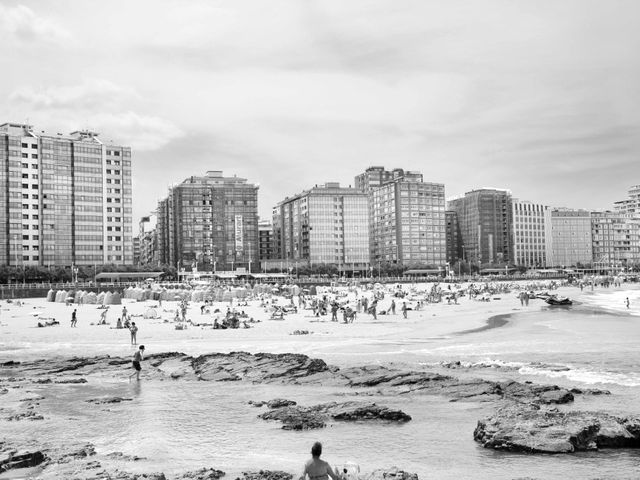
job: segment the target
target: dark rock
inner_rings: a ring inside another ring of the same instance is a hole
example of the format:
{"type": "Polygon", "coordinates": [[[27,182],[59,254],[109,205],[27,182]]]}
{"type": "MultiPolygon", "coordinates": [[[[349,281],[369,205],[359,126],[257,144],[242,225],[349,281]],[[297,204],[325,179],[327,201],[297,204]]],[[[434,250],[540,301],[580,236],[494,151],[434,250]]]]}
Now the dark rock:
{"type": "Polygon", "coordinates": [[[247,403],[255,407],[261,407],[267,404],[266,403],[265,401],[255,401],[251,400],[247,403]]]}
{"type": "Polygon", "coordinates": [[[418,480],[418,475],[414,473],[405,472],[404,470],[398,469],[397,467],[393,467],[389,469],[381,469],[375,470],[368,475],[361,477],[365,480],[418,480]]]}
{"type": "Polygon", "coordinates": [[[334,402],[308,407],[297,406],[291,405],[272,409],[257,416],[266,420],[276,420],[283,423],[283,429],[292,430],[302,430],[326,427],[326,422],[329,418],[342,421],[357,421],[380,420],[400,422],[405,422],[411,420],[410,416],[399,410],[394,410],[374,403],[356,402],[355,401],[339,403],[334,402]]]}
{"type": "Polygon", "coordinates": [[[243,477],[237,477],[236,480],[290,480],[294,477],[292,474],[282,471],[259,470],[261,471],[243,472],[243,477]]]}
{"type": "Polygon", "coordinates": [[[177,478],[187,480],[187,479],[194,480],[217,480],[226,475],[225,472],[211,468],[203,468],[196,471],[184,473],[183,475],[177,478]]]}
{"type": "Polygon", "coordinates": [[[20,413],[12,415],[6,418],[6,420],[11,421],[32,420],[30,421],[44,420],[43,416],[37,413],[32,410],[20,413]]]}
{"type": "Polygon", "coordinates": [[[109,397],[92,399],[86,400],[87,403],[100,404],[111,404],[120,403],[126,401],[131,401],[134,399],[130,398],[126,398],[114,396],[115,397],[109,397]]]}
{"type": "Polygon", "coordinates": [[[88,382],[85,378],[79,378],[77,379],[68,379],[58,380],[54,381],[54,383],[59,384],[83,384],[88,382]]]}
{"type": "Polygon", "coordinates": [[[88,443],[74,452],[68,453],[63,455],[58,459],[56,463],[62,464],[96,455],[95,448],[93,444],[88,443]]]}
{"type": "Polygon", "coordinates": [[[295,401],[284,399],[278,398],[269,401],[266,403],[267,407],[272,409],[277,408],[279,408],[287,406],[293,406],[297,404],[295,401]]]}
{"type": "Polygon", "coordinates": [[[127,461],[137,461],[145,459],[144,457],[140,457],[133,455],[134,456],[126,455],[121,452],[113,452],[106,455],[105,455],[107,458],[120,460],[127,461]]]}
{"type": "Polygon", "coordinates": [[[478,422],[473,438],[485,447],[499,450],[516,451],[535,453],[567,453],[592,450],[600,448],[640,448],[640,419],[621,419],[604,413],[584,412],[572,412],[564,413],[557,410],[538,410],[520,405],[510,405],[499,409],[493,416],[478,422]]]}
{"type": "Polygon", "coordinates": [[[10,360],[12,361],[7,361],[0,364],[1,365],[4,367],[10,367],[17,366],[21,364],[21,362],[10,360]]]}
{"type": "Polygon", "coordinates": [[[289,406],[270,410],[259,415],[258,417],[267,420],[276,420],[283,423],[282,428],[286,430],[303,430],[321,428],[326,426],[325,420],[327,416],[307,408],[296,406],[289,406]]]}
{"type": "Polygon", "coordinates": [[[14,451],[12,452],[6,452],[0,455],[0,473],[14,469],[32,467],[38,466],[46,460],[46,457],[42,451],[14,451]]]}

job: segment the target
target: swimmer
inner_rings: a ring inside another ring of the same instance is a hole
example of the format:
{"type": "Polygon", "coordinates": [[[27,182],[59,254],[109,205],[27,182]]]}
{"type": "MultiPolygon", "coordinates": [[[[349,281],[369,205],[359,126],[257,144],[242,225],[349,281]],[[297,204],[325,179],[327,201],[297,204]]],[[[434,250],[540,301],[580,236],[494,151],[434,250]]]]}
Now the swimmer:
{"type": "Polygon", "coordinates": [[[319,442],[315,442],[311,449],[312,458],[306,462],[303,473],[300,477],[300,480],[304,480],[308,477],[311,480],[326,480],[330,477],[334,480],[340,480],[341,477],[334,472],[329,464],[325,461],[320,459],[322,452],[322,444],[319,442]]]}

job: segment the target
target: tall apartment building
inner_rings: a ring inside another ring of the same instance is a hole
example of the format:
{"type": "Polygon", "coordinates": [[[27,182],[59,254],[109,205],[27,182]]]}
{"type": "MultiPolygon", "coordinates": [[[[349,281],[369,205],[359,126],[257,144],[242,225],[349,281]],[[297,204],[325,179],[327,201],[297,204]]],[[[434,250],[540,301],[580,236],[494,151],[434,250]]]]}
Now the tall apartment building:
{"type": "Polygon", "coordinates": [[[548,232],[551,228],[551,211],[546,205],[512,199],[512,211],[513,263],[518,266],[542,268],[548,266],[547,251],[548,232]]]}
{"type": "Polygon", "coordinates": [[[199,270],[234,270],[238,268],[257,269],[259,264],[257,185],[248,183],[246,179],[235,177],[224,177],[221,171],[208,171],[205,176],[192,176],[170,189],[167,197],[158,203],[157,216],[157,228],[158,255],[160,263],[189,269],[195,267],[199,270]]]}
{"type": "Polygon", "coordinates": [[[468,192],[463,196],[449,200],[447,209],[456,212],[460,229],[465,259],[473,263],[486,264],[513,262],[512,223],[512,198],[509,190],[484,188],[468,192]]]}
{"type": "Polygon", "coordinates": [[[462,258],[462,246],[459,226],[456,212],[448,210],[449,211],[445,211],[446,233],[446,261],[451,265],[452,265],[462,258]]]}
{"type": "Polygon", "coordinates": [[[628,266],[640,264],[640,215],[607,211],[593,211],[591,215],[591,231],[593,250],[593,261],[595,265],[612,266],[628,266]]]}
{"type": "Polygon", "coordinates": [[[339,183],[328,183],[324,185],[316,186],[284,200],[273,208],[273,226],[276,257],[289,260],[308,260],[310,264],[327,264],[336,265],[339,269],[365,271],[369,262],[369,241],[367,203],[367,195],[351,187],[341,187],[339,183]]]}
{"type": "Polygon", "coordinates": [[[262,263],[263,260],[269,260],[277,258],[275,251],[274,235],[272,222],[268,220],[260,220],[258,224],[259,238],[259,259],[262,263]]]}
{"type": "Polygon", "coordinates": [[[621,201],[615,202],[614,207],[615,211],[620,213],[640,215],[640,185],[635,185],[630,187],[628,191],[628,198],[621,201]]]}
{"type": "Polygon", "coordinates": [[[404,265],[418,265],[441,266],[446,263],[446,233],[444,184],[424,182],[421,173],[395,169],[389,172],[379,172],[377,167],[373,167],[357,177],[355,182],[363,192],[368,190],[369,202],[370,255],[372,263],[385,262],[404,265]]]}
{"type": "Polygon", "coordinates": [[[99,140],[97,133],[84,130],[65,135],[48,135],[43,132],[36,133],[30,125],[15,123],[0,124],[0,214],[3,220],[0,229],[0,265],[49,266],[93,265],[110,263],[133,264],[131,166],[131,151],[129,147],[107,144],[99,140]]]}
{"type": "Polygon", "coordinates": [[[551,208],[550,213],[550,219],[551,229],[546,231],[547,241],[547,266],[566,267],[591,264],[593,260],[593,252],[591,218],[590,212],[586,210],[562,208],[551,208]]]}

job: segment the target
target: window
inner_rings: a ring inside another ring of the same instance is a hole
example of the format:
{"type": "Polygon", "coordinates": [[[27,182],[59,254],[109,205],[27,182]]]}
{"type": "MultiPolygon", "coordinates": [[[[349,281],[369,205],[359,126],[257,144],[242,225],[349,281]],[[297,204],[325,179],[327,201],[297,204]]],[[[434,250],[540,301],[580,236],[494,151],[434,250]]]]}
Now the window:
{"type": "Polygon", "coordinates": [[[29,261],[29,256],[27,255],[23,255],[23,261],[29,261]]]}
{"type": "Polygon", "coordinates": [[[32,179],[38,179],[38,174],[32,174],[32,179]]]}
{"type": "Polygon", "coordinates": [[[37,241],[38,239],[39,241],[39,235],[34,235],[33,234],[32,239],[37,241]]]}
{"type": "Polygon", "coordinates": [[[22,194],[22,198],[24,199],[28,199],[29,197],[29,195],[27,194],[22,194]]]}
{"type": "Polygon", "coordinates": [[[37,159],[38,158],[38,154],[31,154],[31,158],[33,159],[37,159]]]}
{"type": "Polygon", "coordinates": [[[23,143],[21,144],[22,148],[27,148],[30,146],[26,143],[23,143]]]}
{"type": "Polygon", "coordinates": [[[40,219],[39,218],[38,214],[33,214],[32,217],[32,219],[36,220],[40,219]]]}
{"type": "Polygon", "coordinates": [[[32,187],[32,191],[33,189],[37,190],[38,189],[38,185],[37,184],[33,184],[32,187]]]}
{"type": "Polygon", "coordinates": [[[36,199],[36,201],[39,197],[38,194],[32,194],[32,199],[36,199]]]}
{"type": "Polygon", "coordinates": [[[31,168],[36,169],[38,168],[38,165],[36,164],[31,164],[31,168]]]}
{"type": "Polygon", "coordinates": [[[21,154],[22,158],[28,158],[28,154],[27,153],[23,153],[21,154]]]}
{"type": "Polygon", "coordinates": [[[25,173],[23,173],[22,176],[23,180],[25,178],[29,178],[29,175],[25,173]]]}
{"type": "Polygon", "coordinates": [[[29,219],[29,215],[27,214],[23,214],[22,216],[23,220],[27,220],[29,219]]]}
{"type": "Polygon", "coordinates": [[[33,260],[36,261],[38,261],[39,260],[39,256],[37,255],[35,256],[33,256],[33,260]]]}
{"type": "Polygon", "coordinates": [[[29,207],[29,205],[27,204],[22,204],[22,209],[28,209],[29,207]]]}
{"type": "MultiPolygon", "coordinates": [[[[29,240],[29,235],[22,235],[22,240],[29,240]]],[[[24,249],[24,246],[23,247],[24,249]]]]}
{"type": "Polygon", "coordinates": [[[111,169],[107,169],[106,172],[107,174],[111,174],[112,173],[111,169]]]}
{"type": "Polygon", "coordinates": [[[29,164],[27,163],[23,163],[21,164],[22,168],[28,168],[29,166],[29,164]]]}

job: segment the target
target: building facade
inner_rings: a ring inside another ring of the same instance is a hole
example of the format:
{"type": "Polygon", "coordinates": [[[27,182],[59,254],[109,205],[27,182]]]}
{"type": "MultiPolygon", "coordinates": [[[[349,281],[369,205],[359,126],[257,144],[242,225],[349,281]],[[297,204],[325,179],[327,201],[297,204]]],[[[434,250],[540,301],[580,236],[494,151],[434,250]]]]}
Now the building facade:
{"type": "Polygon", "coordinates": [[[0,264],[16,266],[60,266],[133,263],[131,164],[131,149],[124,146],[105,144],[98,139],[98,134],[90,131],[77,131],[68,135],[36,133],[30,125],[11,123],[0,124],[0,211],[4,220],[0,229],[0,264]]]}
{"type": "Polygon", "coordinates": [[[568,267],[582,265],[590,265],[593,260],[593,252],[591,216],[588,210],[560,208],[551,208],[550,213],[551,228],[547,232],[547,265],[555,267],[568,267]]]}
{"type": "Polygon", "coordinates": [[[548,265],[547,250],[548,231],[551,227],[551,211],[546,205],[512,199],[512,210],[513,264],[529,268],[543,268],[548,265]]]}
{"type": "Polygon", "coordinates": [[[275,257],[286,261],[293,260],[307,260],[311,266],[318,264],[336,265],[340,271],[366,271],[369,261],[369,235],[368,228],[367,195],[353,188],[340,186],[339,183],[328,183],[324,185],[318,185],[295,196],[287,198],[273,208],[273,221],[275,257]]]}
{"type": "Polygon", "coordinates": [[[224,177],[221,171],[210,171],[204,176],[192,176],[170,189],[167,197],[158,202],[156,231],[158,250],[158,257],[161,264],[168,264],[179,268],[194,269],[205,271],[228,271],[243,268],[250,270],[259,269],[258,218],[257,185],[248,183],[246,179],[235,177],[224,177]]]}
{"type": "Polygon", "coordinates": [[[379,187],[372,186],[369,192],[370,214],[370,255],[372,264],[379,263],[390,263],[408,266],[443,266],[446,262],[446,241],[445,196],[443,184],[424,182],[421,173],[394,169],[379,187]]]}
{"type": "Polygon", "coordinates": [[[277,258],[275,254],[275,248],[273,228],[272,222],[268,220],[260,220],[258,225],[259,235],[259,259],[261,263],[266,260],[271,260],[277,258]]]}
{"type": "Polygon", "coordinates": [[[509,190],[484,188],[468,192],[463,196],[449,200],[448,209],[456,212],[462,240],[464,257],[469,262],[479,264],[500,264],[513,262],[512,221],[512,196],[509,190]]]}
{"type": "Polygon", "coordinates": [[[591,233],[593,249],[593,262],[595,266],[613,266],[626,267],[640,265],[640,215],[607,211],[593,211],[591,215],[591,233]]]}
{"type": "Polygon", "coordinates": [[[449,211],[445,211],[446,233],[446,261],[451,265],[452,265],[462,258],[462,247],[459,226],[456,212],[448,210],[449,211]]]}
{"type": "Polygon", "coordinates": [[[628,193],[627,199],[621,201],[615,202],[614,207],[615,211],[620,213],[629,214],[633,214],[640,215],[640,185],[636,185],[629,188],[628,193]]]}

